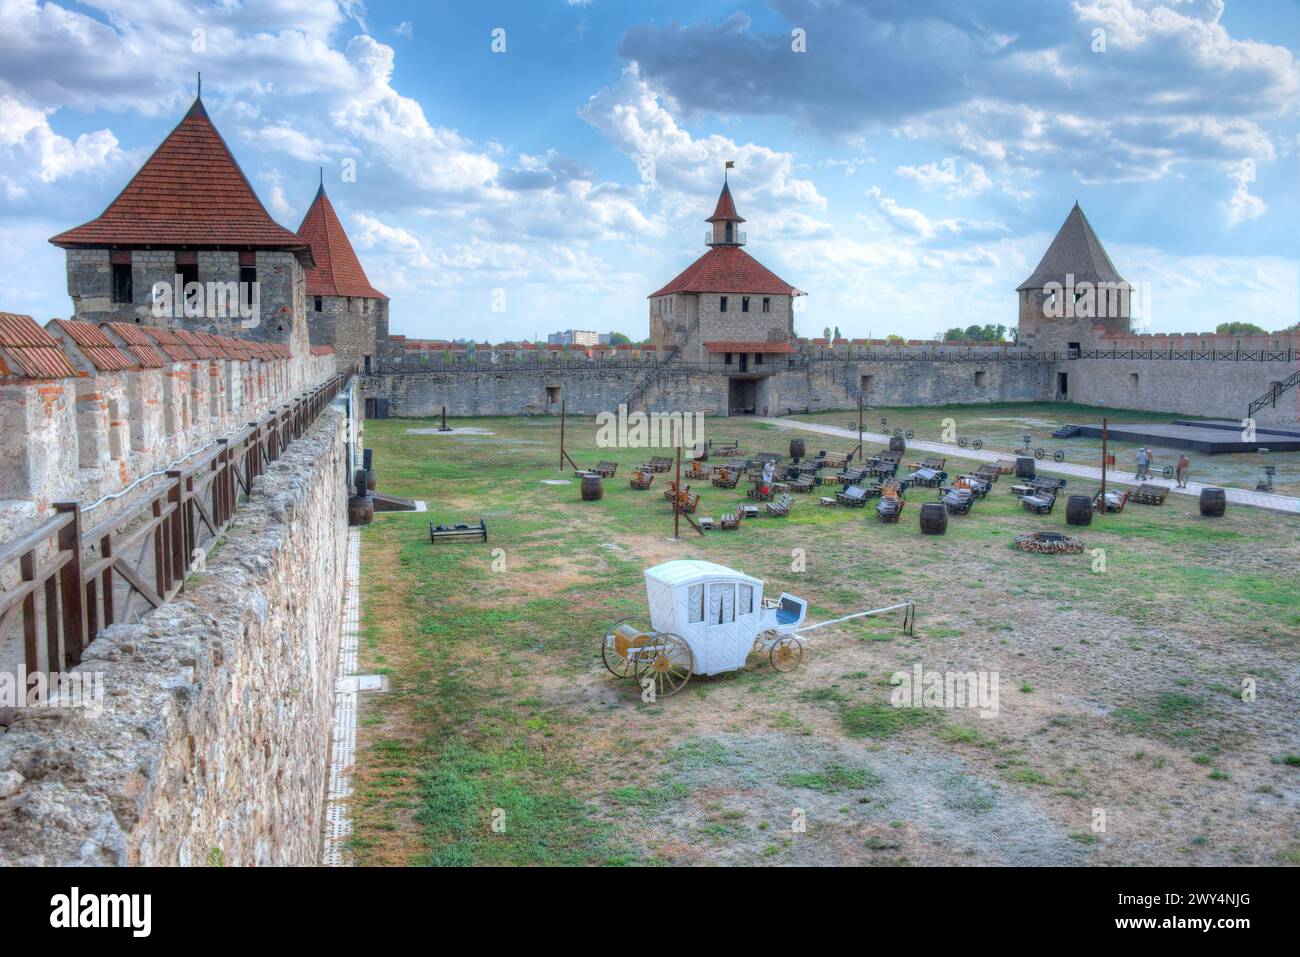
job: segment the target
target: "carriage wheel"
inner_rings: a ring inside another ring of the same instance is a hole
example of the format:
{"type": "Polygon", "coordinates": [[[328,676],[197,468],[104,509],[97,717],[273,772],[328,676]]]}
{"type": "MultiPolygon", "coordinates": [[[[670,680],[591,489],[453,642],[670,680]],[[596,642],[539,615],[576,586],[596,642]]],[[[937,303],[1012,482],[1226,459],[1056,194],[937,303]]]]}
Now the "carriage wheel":
{"type": "Polygon", "coordinates": [[[632,678],[635,670],[632,659],[621,655],[615,646],[615,632],[619,625],[629,624],[647,633],[652,631],[651,621],[641,616],[628,616],[613,623],[606,629],[602,645],[602,659],[605,667],[618,678],[632,678]]]}
{"type": "Polygon", "coordinates": [[[1053,453],[1053,457],[1054,461],[1058,463],[1063,462],[1065,458],[1065,454],[1063,450],[1058,450],[1053,453]]]}
{"type": "Polygon", "coordinates": [[[896,428],[893,433],[895,437],[899,437],[899,438],[903,437],[903,430],[896,428]]]}
{"type": "Polygon", "coordinates": [[[1174,476],[1174,468],[1171,466],[1165,466],[1162,470],[1162,474],[1165,479],[1172,479],[1174,476]]]}
{"type": "Polygon", "coordinates": [[[774,669],[781,672],[791,671],[798,667],[802,660],[803,654],[802,642],[796,638],[787,636],[781,638],[774,643],[769,656],[774,669]]]}
{"type": "Polygon", "coordinates": [[[1036,459],[1044,459],[1046,454],[1043,448],[1040,447],[1035,449],[1033,454],[1036,459]]]}
{"type": "Polygon", "coordinates": [[[966,448],[968,444],[969,440],[964,436],[958,438],[958,445],[962,448],[966,448]]]}
{"type": "Polygon", "coordinates": [[[977,450],[982,449],[983,445],[982,440],[977,438],[972,443],[973,448],[977,450]]]}
{"type": "Polygon", "coordinates": [[[653,680],[656,699],[673,695],[689,682],[693,667],[693,659],[689,646],[680,636],[668,632],[657,635],[650,651],[638,655],[635,661],[635,677],[638,685],[642,687],[647,676],[653,680]]]}
{"type": "Polygon", "coordinates": [[[905,432],[905,436],[909,441],[915,437],[915,431],[909,428],[905,432]]]}

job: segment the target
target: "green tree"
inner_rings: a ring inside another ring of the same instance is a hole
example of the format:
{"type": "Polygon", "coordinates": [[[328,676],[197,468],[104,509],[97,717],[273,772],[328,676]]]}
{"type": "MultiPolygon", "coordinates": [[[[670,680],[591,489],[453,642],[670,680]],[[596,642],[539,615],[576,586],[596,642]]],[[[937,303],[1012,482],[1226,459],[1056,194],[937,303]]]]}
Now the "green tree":
{"type": "Polygon", "coordinates": [[[823,337],[829,340],[832,338],[832,328],[828,326],[823,329],[823,337]]]}
{"type": "Polygon", "coordinates": [[[895,334],[889,334],[886,338],[887,342],[891,344],[905,344],[906,340],[901,335],[895,334]]]}
{"type": "Polygon", "coordinates": [[[837,340],[842,338],[840,330],[838,326],[835,326],[834,330],[834,334],[833,338],[837,340]]]}
{"type": "Polygon", "coordinates": [[[1255,324],[1243,321],[1233,321],[1229,322],[1221,323],[1215,329],[1216,333],[1222,335],[1241,335],[1266,334],[1266,330],[1255,324]]]}
{"type": "Polygon", "coordinates": [[[614,346],[628,344],[632,343],[631,338],[626,334],[619,332],[613,332],[610,334],[609,345],[614,346]]]}
{"type": "Polygon", "coordinates": [[[946,331],[941,337],[943,341],[954,342],[963,340],[966,337],[964,331],[959,327],[953,327],[946,331]]]}

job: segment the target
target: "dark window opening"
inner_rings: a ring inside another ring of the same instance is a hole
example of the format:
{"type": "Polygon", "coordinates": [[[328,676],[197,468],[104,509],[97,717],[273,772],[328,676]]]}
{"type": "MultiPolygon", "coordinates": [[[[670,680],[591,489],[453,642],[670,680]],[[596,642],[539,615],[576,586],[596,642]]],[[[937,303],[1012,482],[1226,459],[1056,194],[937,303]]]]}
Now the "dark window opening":
{"type": "Polygon", "coordinates": [[[983,371],[975,371],[975,383],[976,387],[981,388],[985,387],[987,384],[987,372],[983,371]]]}
{"type": "Polygon", "coordinates": [[[742,312],[749,313],[749,297],[742,297],[742,312]]]}
{"type": "Polygon", "coordinates": [[[763,297],[762,302],[762,313],[769,313],[770,311],[771,301],[770,297],[763,297]]]}
{"type": "Polygon", "coordinates": [[[366,374],[371,374],[371,355],[364,355],[364,370],[366,374]]]}
{"type": "Polygon", "coordinates": [[[320,296],[314,296],[314,312],[323,312],[323,298],[320,296]]]}
{"type": "Polygon", "coordinates": [[[1081,351],[1081,346],[1079,342],[1068,342],[1067,345],[1068,353],[1070,358],[1078,358],[1081,351]]]}
{"type": "Polygon", "coordinates": [[[763,353],[755,353],[755,365],[761,365],[763,362],[763,353]]]}
{"type": "Polygon", "coordinates": [[[726,312],[728,304],[728,296],[720,296],[720,312],[726,312]]]}
{"type": "Polygon", "coordinates": [[[181,278],[181,294],[184,298],[185,309],[186,313],[192,308],[201,308],[202,298],[201,291],[188,291],[189,283],[198,283],[198,268],[197,263],[178,263],[176,269],[181,278]]]}
{"type": "Polygon", "coordinates": [[[113,264],[112,269],[112,303],[133,303],[133,286],[132,267],[128,264],[113,264]]]}
{"type": "Polygon", "coordinates": [[[257,281],[257,271],[255,266],[240,266],[239,276],[240,286],[241,306],[245,312],[251,312],[253,299],[252,289],[257,281]]]}
{"type": "Polygon", "coordinates": [[[546,386],[546,393],[548,404],[554,404],[559,402],[560,398],[560,386],[546,386]]]}
{"type": "Polygon", "coordinates": [[[727,351],[724,355],[724,364],[729,365],[732,363],[732,353],[727,351]]]}

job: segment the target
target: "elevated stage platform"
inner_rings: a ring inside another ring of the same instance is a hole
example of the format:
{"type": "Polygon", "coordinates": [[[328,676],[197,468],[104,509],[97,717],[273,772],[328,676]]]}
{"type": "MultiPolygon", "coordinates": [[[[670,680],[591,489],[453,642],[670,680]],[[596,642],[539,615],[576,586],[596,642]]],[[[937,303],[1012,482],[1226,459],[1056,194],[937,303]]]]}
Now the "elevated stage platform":
{"type": "MultiPolygon", "coordinates": [[[[1109,425],[1109,439],[1168,448],[1188,449],[1211,455],[1227,453],[1255,452],[1263,447],[1272,451],[1300,451],[1300,429],[1287,429],[1278,427],[1258,428],[1253,442],[1241,442],[1241,423],[1224,420],[1183,420],[1174,422],[1146,423],[1123,423],[1109,425]]],[[[1101,424],[1079,425],[1080,434],[1092,438],[1100,438],[1102,434],[1101,424]]]]}

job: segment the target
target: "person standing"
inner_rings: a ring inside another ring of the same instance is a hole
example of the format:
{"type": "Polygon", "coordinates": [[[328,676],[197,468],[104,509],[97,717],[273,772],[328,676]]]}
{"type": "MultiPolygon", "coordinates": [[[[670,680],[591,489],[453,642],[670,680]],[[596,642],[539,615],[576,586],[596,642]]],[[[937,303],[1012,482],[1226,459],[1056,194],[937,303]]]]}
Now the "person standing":
{"type": "Polygon", "coordinates": [[[1176,467],[1177,483],[1178,487],[1183,488],[1187,488],[1188,477],[1190,466],[1190,462],[1185,453],[1181,453],[1176,467]]]}
{"type": "Polygon", "coordinates": [[[1135,475],[1135,480],[1140,481],[1144,480],[1147,476],[1149,459],[1146,447],[1140,447],[1137,453],[1137,469],[1135,475]]]}
{"type": "Polygon", "coordinates": [[[763,494],[768,494],[773,481],[775,470],[775,465],[773,461],[769,460],[763,464],[762,476],[763,494]]]}

